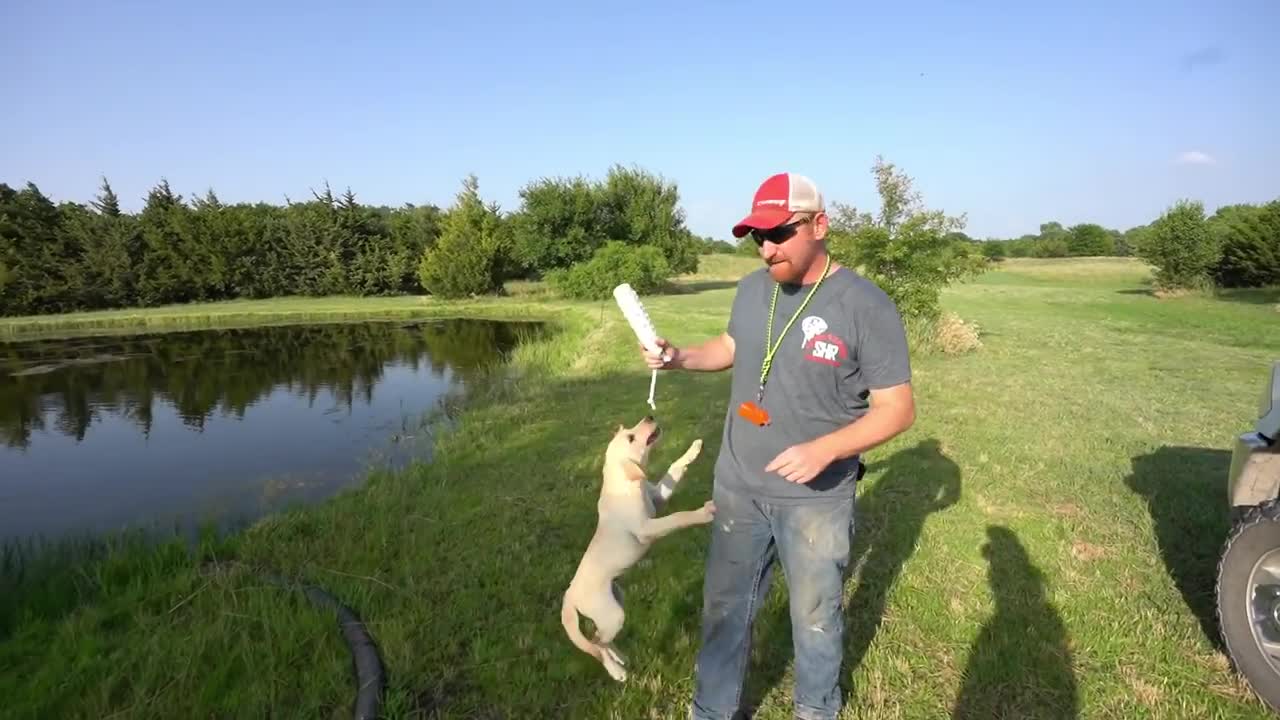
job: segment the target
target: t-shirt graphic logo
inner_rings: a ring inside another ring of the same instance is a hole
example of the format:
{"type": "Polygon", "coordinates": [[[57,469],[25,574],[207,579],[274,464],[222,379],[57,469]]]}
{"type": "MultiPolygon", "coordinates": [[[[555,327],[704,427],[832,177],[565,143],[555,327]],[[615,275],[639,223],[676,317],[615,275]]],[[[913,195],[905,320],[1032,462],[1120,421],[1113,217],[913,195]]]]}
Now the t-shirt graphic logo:
{"type": "Polygon", "coordinates": [[[828,326],[825,320],[818,316],[806,316],[802,322],[801,328],[803,333],[802,348],[807,348],[814,337],[826,331],[828,326]]]}
{"type": "Polygon", "coordinates": [[[807,337],[804,352],[805,359],[810,361],[837,367],[848,357],[848,351],[846,343],[839,336],[829,333],[821,332],[807,337]]]}

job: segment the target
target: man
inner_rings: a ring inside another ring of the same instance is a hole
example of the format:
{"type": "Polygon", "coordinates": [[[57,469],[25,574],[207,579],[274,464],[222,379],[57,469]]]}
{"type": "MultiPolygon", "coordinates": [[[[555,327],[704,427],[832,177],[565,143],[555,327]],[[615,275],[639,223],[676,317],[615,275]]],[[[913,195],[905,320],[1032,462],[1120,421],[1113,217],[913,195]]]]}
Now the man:
{"type": "Polygon", "coordinates": [[[753,235],[766,266],[739,281],[726,332],[698,345],[680,349],[659,338],[660,356],[642,352],[649,367],[704,372],[732,369],[731,395],[715,475],[713,498],[716,507],[704,584],[702,642],[696,664],[696,687],[691,716],[696,720],[729,719],[739,710],[754,616],[768,589],[775,563],[780,562],[786,577],[795,653],[794,716],[808,720],[835,718],[841,707],[839,675],[844,651],[843,586],[852,541],[856,482],[864,470],[859,456],[909,428],[915,420],[906,335],[896,305],[878,286],[831,259],[824,242],[829,228],[822,195],[809,178],[783,172],[766,179],[756,191],[751,212],[732,230],[735,237],[753,235]]]}

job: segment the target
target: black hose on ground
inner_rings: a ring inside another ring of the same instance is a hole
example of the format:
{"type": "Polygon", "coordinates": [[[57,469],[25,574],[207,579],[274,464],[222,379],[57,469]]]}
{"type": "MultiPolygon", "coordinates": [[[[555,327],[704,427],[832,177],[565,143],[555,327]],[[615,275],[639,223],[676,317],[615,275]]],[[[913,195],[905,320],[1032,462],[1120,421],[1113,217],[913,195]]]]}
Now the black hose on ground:
{"type": "Polygon", "coordinates": [[[379,717],[382,695],[385,685],[385,671],[374,641],[364,624],[355,613],[324,589],[312,584],[303,585],[267,572],[264,577],[275,584],[301,590],[312,603],[335,611],[338,617],[338,623],[351,654],[355,670],[357,690],[353,708],[353,720],[373,720],[379,717]]]}

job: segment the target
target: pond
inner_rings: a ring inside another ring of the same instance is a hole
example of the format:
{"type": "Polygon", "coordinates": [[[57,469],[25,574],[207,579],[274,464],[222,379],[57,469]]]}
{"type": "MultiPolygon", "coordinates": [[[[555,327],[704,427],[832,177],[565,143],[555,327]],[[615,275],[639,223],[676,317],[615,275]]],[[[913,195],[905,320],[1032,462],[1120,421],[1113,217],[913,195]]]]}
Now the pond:
{"type": "Polygon", "coordinates": [[[426,420],[472,385],[483,381],[517,344],[541,332],[541,325],[477,320],[433,320],[427,321],[318,324],[0,343],[0,542],[89,536],[130,527],[191,535],[202,521],[229,528],[291,505],[319,501],[359,482],[372,467],[399,466],[412,459],[429,460],[431,446],[426,420]]]}

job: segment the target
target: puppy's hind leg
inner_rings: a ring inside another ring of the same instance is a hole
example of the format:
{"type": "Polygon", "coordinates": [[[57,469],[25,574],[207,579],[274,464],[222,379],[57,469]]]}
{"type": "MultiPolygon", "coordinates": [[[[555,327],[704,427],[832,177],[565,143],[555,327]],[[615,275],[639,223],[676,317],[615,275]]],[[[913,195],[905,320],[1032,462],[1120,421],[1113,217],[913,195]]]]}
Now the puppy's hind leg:
{"type": "Polygon", "coordinates": [[[627,675],[625,667],[626,660],[611,644],[624,625],[625,613],[612,592],[607,592],[591,609],[589,615],[595,624],[597,629],[595,644],[602,650],[599,659],[611,676],[619,682],[625,682],[627,675]]]}
{"type": "Polygon", "coordinates": [[[568,637],[577,648],[598,660],[602,661],[603,649],[590,641],[583,635],[579,627],[579,610],[575,605],[572,593],[567,591],[562,598],[561,619],[562,625],[568,637]]]}

